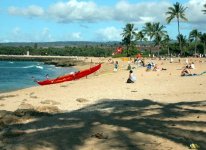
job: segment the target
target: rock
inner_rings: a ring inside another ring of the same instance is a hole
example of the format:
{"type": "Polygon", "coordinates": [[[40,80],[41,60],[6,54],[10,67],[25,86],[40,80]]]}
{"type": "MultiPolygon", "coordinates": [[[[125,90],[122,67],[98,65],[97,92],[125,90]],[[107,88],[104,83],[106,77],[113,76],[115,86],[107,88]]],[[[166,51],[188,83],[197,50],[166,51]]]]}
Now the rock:
{"type": "Polygon", "coordinates": [[[76,101],[81,103],[86,102],[90,101],[89,100],[82,98],[77,98],[76,101]]]}
{"type": "Polygon", "coordinates": [[[40,112],[49,113],[53,113],[51,114],[55,113],[58,113],[62,111],[56,106],[40,106],[34,109],[40,112]]]}
{"type": "Polygon", "coordinates": [[[47,116],[50,114],[43,112],[39,112],[38,110],[32,109],[17,109],[14,113],[16,116],[21,117],[30,117],[28,118],[33,117],[38,117],[47,116]]]}
{"type": "Polygon", "coordinates": [[[2,126],[16,123],[17,122],[19,118],[13,114],[11,113],[9,113],[5,115],[0,119],[1,124],[0,122],[1,127],[2,126]]]}
{"type": "Polygon", "coordinates": [[[23,104],[19,105],[18,109],[22,109],[33,110],[34,108],[34,106],[30,104],[26,103],[21,103],[23,104]]]}
{"type": "Polygon", "coordinates": [[[46,101],[42,101],[39,103],[46,104],[57,105],[61,104],[60,103],[53,100],[44,100],[46,101]]]}
{"type": "Polygon", "coordinates": [[[100,139],[108,139],[108,135],[107,135],[103,133],[96,133],[90,136],[93,137],[100,139]]]}

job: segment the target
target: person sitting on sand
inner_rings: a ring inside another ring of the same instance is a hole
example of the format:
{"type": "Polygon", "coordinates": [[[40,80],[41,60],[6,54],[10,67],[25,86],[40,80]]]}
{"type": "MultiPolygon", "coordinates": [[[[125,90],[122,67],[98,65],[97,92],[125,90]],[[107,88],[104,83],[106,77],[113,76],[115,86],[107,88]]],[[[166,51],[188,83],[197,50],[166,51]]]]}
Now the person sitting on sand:
{"type": "Polygon", "coordinates": [[[195,69],[195,66],[193,61],[192,63],[191,63],[189,68],[191,69],[195,69]]]}
{"type": "Polygon", "coordinates": [[[152,69],[152,65],[153,64],[149,63],[148,62],[146,71],[151,71],[152,69]]]}
{"type": "Polygon", "coordinates": [[[115,63],[114,62],[111,58],[109,60],[108,58],[108,63],[111,64],[115,63]]]}
{"type": "Polygon", "coordinates": [[[160,69],[158,65],[156,64],[155,63],[153,70],[154,71],[160,71],[160,69]]]}
{"type": "Polygon", "coordinates": [[[187,76],[191,75],[190,71],[185,67],[182,71],[181,74],[181,76],[187,76]]]}
{"type": "Polygon", "coordinates": [[[161,70],[157,64],[155,64],[153,70],[153,71],[157,71],[168,70],[165,68],[161,68],[161,70]]]}
{"type": "Polygon", "coordinates": [[[132,70],[130,70],[129,73],[129,78],[127,79],[127,83],[134,83],[136,81],[136,77],[134,75],[132,70]]]}
{"type": "Polygon", "coordinates": [[[141,64],[144,68],[145,66],[145,62],[143,58],[141,61],[141,64]]]}

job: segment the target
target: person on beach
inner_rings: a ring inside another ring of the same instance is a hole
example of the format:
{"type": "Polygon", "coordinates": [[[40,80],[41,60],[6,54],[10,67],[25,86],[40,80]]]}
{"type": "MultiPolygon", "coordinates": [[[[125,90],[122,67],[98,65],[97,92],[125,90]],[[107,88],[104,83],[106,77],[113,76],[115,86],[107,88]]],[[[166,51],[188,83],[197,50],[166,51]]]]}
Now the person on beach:
{"type": "Polygon", "coordinates": [[[190,69],[195,69],[195,66],[193,61],[190,65],[190,69]]]}
{"type": "Polygon", "coordinates": [[[129,71],[129,76],[126,83],[134,83],[136,81],[136,77],[134,75],[132,70],[129,71]]]}
{"type": "Polygon", "coordinates": [[[168,70],[165,68],[161,68],[156,64],[155,63],[153,70],[154,71],[159,71],[168,70]]]}
{"type": "Polygon", "coordinates": [[[195,69],[195,66],[193,61],[191,64],[190,62],[187,66],[186,64],[186,68],[191,69],[195,69]]]}
{"type": "Polygon", "coordinates": [[[155,63],[153,70],[154,71],[160,71],[160,69],[158,65],[156,64],[155,63]]]}
{"type": "Polygon", "coordinates": [[[47,73],[46,75],[46,79],[49,79],[49,75],[47,73]]]}
{"type": "Polygon", "coordinates": [[[204,74],[206,72],[204,72],[200,74],[193,73],[193,74],[188,70],[189,69],[185,67],[182,71],[181,74],[181,76],[195,76],[204,74]]]}
{"type": "Polygon", "coordinates": [[[118,61],[116,61],[114,65],[114,72],[117,72],[118,70],[118,61]]]}
{"type": "Polygon", "coordinates": [[[191,75],[190,71],[185,67],[182,71],[181,74],[181,76],[187,76],[191,75]]]}
{"type": "Polygon", "coordinates": [[[172,57],[170,59],[170,63],[174,63],[172,62],[174,61],[172,57]]]}
{"type": "Polygon", "coordinates": [[[128,64],[127,70],[131,70],[131,64],[128,64]]]}

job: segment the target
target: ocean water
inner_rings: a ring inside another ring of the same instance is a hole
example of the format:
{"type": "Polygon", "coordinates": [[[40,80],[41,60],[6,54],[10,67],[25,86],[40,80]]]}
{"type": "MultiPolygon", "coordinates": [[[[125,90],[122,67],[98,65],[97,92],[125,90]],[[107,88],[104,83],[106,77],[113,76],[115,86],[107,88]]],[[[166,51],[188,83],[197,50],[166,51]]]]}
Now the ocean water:
{"type": "Polygon", "coordinates": [[[47,65],[41,62],[27,61],[0,61],[0,93],[21,89],[34,86],[40,86],[32,79],[34,78],[38,80],[45,80],[47,73],[49,78],[55,78],[62,75],[72,72],[76,71],[76,69],[67,67],[69,68],[56,67],[52,65],[47,65]]]}

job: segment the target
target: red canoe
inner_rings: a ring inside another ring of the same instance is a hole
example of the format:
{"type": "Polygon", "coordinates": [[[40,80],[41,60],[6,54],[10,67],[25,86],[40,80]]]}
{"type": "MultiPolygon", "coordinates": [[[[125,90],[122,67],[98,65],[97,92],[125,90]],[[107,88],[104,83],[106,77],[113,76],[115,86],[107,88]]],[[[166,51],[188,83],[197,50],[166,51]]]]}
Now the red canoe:
{"type": "Polygon", "coordinates": [[[101,68],[101,64],[98,64],[98,65],[82,71],[77,72],[73,74],[70,74],[58,77],[58,78],[53,79],[49,79],[42,81],[38,81],[36,82],[40,85],[43,85],[54,84],[63,82],[68,81],[79,79],[86,76],[91,74],[95,72],[101,68]]]}

